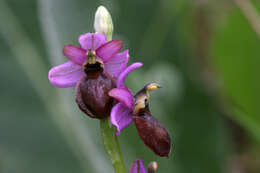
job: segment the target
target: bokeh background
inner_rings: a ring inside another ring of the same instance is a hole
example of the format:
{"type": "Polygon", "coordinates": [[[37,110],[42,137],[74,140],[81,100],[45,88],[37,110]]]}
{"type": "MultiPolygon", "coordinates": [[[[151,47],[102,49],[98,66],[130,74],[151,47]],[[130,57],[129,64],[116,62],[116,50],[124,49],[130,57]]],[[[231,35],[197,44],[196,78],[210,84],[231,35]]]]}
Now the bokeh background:
{"type": "Polygon", "coordinates": [[[145,64],[143,68],[132,73],[126,81],[134,93],[150,81],[155,81],[163,85],[162,89],[152,93],[150,106],[154,116],[161,121],[168,130],[172,138],[174,146],[170,158],[159,158],[148,149],[139,138],[133,124],[123,131],[119,138],[127,170],[134,158],[142,158],[146,165],[151,161],[157,161],[159,165],[158,173],[260,173],[260,77],[260,2],[256,0],[195,0],[99,0],[0,0],[0,162],[0,173],[72,173],[113,173],[112,168],[102,146],[98,120],[91,119],[80,112],[74,100],[74,88],[56,89],[48,83],[47,74],[50,68],[68,60],[62,54],[62,47],[67,44],[77,44],[77,37],[82,33],[94,31],[93,27],[94,13],[99,5],[105,5],[112,14],[114,25],[114,39],[123,39],[125,47],[130,49],[131,62],[141,61],[145,64]]]}

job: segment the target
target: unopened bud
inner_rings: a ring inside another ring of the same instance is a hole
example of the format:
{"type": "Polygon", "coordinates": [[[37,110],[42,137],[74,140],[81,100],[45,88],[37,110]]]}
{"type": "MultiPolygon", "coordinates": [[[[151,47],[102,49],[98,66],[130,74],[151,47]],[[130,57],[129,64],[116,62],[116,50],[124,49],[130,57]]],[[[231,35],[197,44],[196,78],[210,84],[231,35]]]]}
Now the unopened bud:
{"type": "Polygon", "coordinates": [[[111,16],[107,9],[103,6],[99,6],[96,12],[95,17],[94,24],[94,28],[96,32],[105,34],[107,37],[107,41],[108,41],[112,40],[113,28],[113,24],[111,16]]]}
{"type": "Polygon", "coordinates": [[[151,161],[148,167],[148,173],[155,173],[158,167],[158,166],[157,162],[153,161],[152,163],[151,161]]]}

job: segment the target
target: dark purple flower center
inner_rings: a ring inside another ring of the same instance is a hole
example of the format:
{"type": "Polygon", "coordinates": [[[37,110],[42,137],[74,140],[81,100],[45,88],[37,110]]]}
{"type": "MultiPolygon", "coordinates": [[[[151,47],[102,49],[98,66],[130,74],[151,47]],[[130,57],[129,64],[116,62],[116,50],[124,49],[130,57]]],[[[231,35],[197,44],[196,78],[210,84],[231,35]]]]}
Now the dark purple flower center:
{"type": "Polygon", "coordinates": [[[95,50],[87,50],[86,54],[87,58],[87,59],[83,65],[84,71],[90,78],[96,78],[100,75],[99,74],[103,72],[104,66],[103,61],[99,58],[97,56],[95,50]]]}

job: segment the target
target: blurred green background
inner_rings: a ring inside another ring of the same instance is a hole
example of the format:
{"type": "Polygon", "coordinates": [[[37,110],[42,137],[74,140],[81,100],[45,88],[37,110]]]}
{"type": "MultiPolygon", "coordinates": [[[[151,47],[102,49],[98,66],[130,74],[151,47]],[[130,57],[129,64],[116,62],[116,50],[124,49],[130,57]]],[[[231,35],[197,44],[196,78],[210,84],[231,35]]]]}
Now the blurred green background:
{"type": "Polygon", "coordinates": [[[114,25],[114,39],[123,40],[125,47],[130,49],[130,62],[142,61],[145,67],[132,73],[126,81],[134,93],[148,82],[156,81],[164,87],[160,90],[152,93],[150,106],[154,116],[162,122],[171,135],[174,146],[170,158],[158,158],[139,139],[134,124],[122,132],[119,139],[127,170],[135,158],[142,158],[146,166],[151,160],[159,163],[158,173],[260,173],[260,100],[260,26],[260,1],[240,0],[220,1],[200,0],[195,1],[183,0],[99,0],[0,0],[0,111],[0,173],[55,173],[60,172],[113,173],[112,168],[102,146],[98,121],[91,119],[80,112],[74,100],[74,89],[57,89],[49,84],[47,75],[50,68],[68,60],[62,54],[62,47],[67,44],[78,44],[77,39],[80,34],[93,31],[94,12],[100,4],[106,6],[112,14],[114,25]]]}

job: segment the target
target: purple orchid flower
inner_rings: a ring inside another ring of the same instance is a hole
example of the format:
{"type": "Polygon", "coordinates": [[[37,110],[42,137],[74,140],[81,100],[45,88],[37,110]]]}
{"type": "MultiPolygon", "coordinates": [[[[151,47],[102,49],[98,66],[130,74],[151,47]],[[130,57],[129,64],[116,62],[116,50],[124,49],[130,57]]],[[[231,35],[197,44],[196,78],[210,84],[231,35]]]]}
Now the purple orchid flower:
{"type": "MultiPolygon", "coordinates": [[[[129,173],[146,173],[146,170],[144,165],[142,159],[138,159],[140,158],[137,159],[136,158],[131,166],[129,173]]],[[[155,173],[156,169],[157,171],[158,166],[156,162],[151,162],[148,167],[148,173],[155,173]]]]}
{"type": "Polygon", "coordinates": [[[84,70],[84,64],[87,60],[87,52],[95,52],[97,57],[101,60],[104,65],[104,72],[108,73],[114,77],[117,78],[121,72],[125,69],[128,62],[129,58],[128,50],[121,52],[120,51],[123,45],[122,41],[118,40],[113,40],[106,43],[106,37],[104,34],[96,33],[86,33],[79,36],[78,40],[81,46],[81,47],[70,45],[66,45],[63,49],[63,53],[70,61],[60,65],[53,67],[49,72],[48,78],[51,84],[57,87],[63,88],[70,87],[74,87],[82,76],[85,75],[84,70]]]}
{"type": "Polygon", "coordinates": [[[120,134],[121,130],[130,125],[133,120],[139,136],[147,147],[148,147],[156,154],[161,157],[168,157],[170,153],[171,149],[171,140],[169,135],[167,131],[161,123],[155,118],[152,115],[149,108],[149,92],[157,89],[161,87],[156,83],[150,83],[146,85],[139,91],[133,96],[131,92],[128,87],[123,84],[125,79],[131,71],[142,66],[142,63],[134,63],[124,70],[119,76],[116,84],[118,88],[114,88],[109,91],[108,95],[118,100],[119,102],[112,109],[110,114],[111,122],[117,129],[116,135],[120,134]]]}
{"type": "Polygon", "coordinates": [[[116,84],[117,88],[110,90],[109,95],[110,96],[115,98],[120,101],[112,108],[110,116],[111,120],[111,122],[115,127],[116,125],[117,130],[116,134],[119,135],[122,129],[123,129],[129,125],[130,125],[133,120],[133,111],[134,105],[133,96],[131,92],[128,87],[124,85],[125,78],[127,77],[130,72],[142,66],[142,63],[138,62],[139,63],[134,63],[126,68],[119,76],[116,84]]]}

